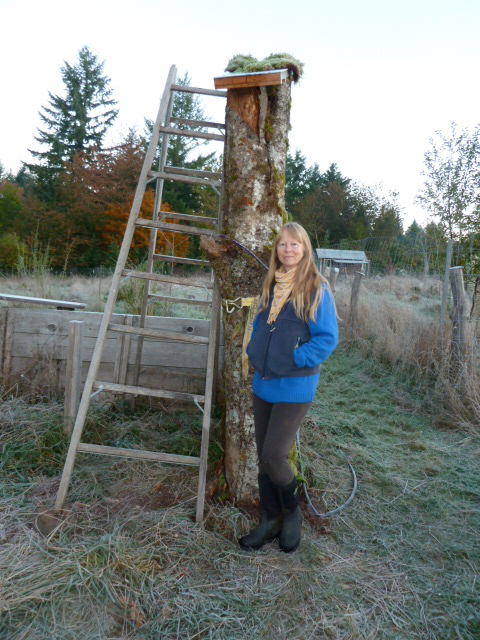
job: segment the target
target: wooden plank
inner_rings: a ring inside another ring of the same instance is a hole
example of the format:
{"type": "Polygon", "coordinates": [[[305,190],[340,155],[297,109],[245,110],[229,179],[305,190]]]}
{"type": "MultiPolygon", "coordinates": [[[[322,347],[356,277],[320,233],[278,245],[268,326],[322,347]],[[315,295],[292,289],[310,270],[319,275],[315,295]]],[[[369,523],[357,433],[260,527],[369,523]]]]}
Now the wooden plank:
{"type": "Polygon", "coordinates": [[[200,458],[192,456],[187,456],[142,450],[113,447],[101,445],[96,445],[84,443],[78,443],[77,451],[92,454],[125,457],[135,459],[151,460],[164,463],[175,464],[179,464],[189,466],[199,466],[200,458]]]}
{"type": "Polygon", "coordinates": [[[0,299],[20,303],[25,303],[43,306],[54,306],[58,309],[68,309],[72,310],[79,309],[85,309],[86,304],[84,303],[38,298],[0,293],[0,299]]]}
{"type": "Polygon", "coordinates": [[[157,294],[149,294],[149,297],[156,299],[160,301],[169,302],[175,304],[184,304],[206,306],[211,306],[213,301],[209,300],[200,300],[188,298],[180,298],[172,296],[165,296],[157,294]]]}
{"type": "MultiPolygon", "coordinates": [[[[31,334],[32,337],[46,335],[46,336],[67,338],[69,333],[69,323],[72,319],[72,314],[67,311],[61,311],[42,309],[15,308],[13,312],[15,316],[15,324],[14,328],[15,334],[20,333],[31,334]]],[[[185,331],[185,327],[193,326],[196,334],[208,336],[209,328],[209,321],[201,318],[176,318],[157,316],[147,316],[148,328],[157,328],[161,330],[174,330],[185,331]]],[[[102,316],[99,312],[75,312],[75,320],[84,320],[84,339],[96,339],[102,316]]],[[[116,324],[123,324],[125,318],[131,318],[134,325],[138,327],[139,315],[113,314],[110,321],[116,324]]],[[[173,285],[185,284],[185,280],[181,278],[181,282],[173,285]]],[[[205,279],[204,283],[209,284],[209,280],[205,279]]]]}
{"type": "Polygon", "coordinates": [[[16,310],[9,309],[7,313],[5,335],[3,343],[3,367],[2,374],[4,379],[7,383],[11,372],[14,330],[15,324],[16,310]]]}
{"type": "MultiPolygon", "coordinates": [[[[118,384],[125,384],[127,380],[128,370],[129,352],[130,354],[131,336],[128,334],[124,335],[121,335],[122,341],[122,345],[120,365],[119,369],[118,384]]],[[[126,326],[133,326],[133,316],[126,316],[124,321],[126,326]]]]}
{"type": "Polygon", "coordinates": [[[148,175],[152,178],[156,178],[164,180],[168,180],[190,184],[220,188],[222,183],[218,180],[211,180],[204,178],[194,177],[185,175],[177,174],[166,173],[165,171],[155,171],[151,170],[148,175]]]}
{"type": "Polygon", "coordinates": [[[166,173],[172,173],[181,175],[185,175],[195,177],[199,177],[216,180],[222,180],[223,174],[218,172],[198,170],[194,169],[187,169],[179,167],[171,166],[165,166],[162,170],[166,173]]]}
{"type": "Polygon", "coordinates": [[[171,117],[169,122],[173,122],[177,124],[183,124],[189,126],[195,126],[211,128],[225,129],[225,123],[219,123],[207,121],[192,120],[183,118],[171,117]]]}
{"type": "Polygon", "coordinates": [[[193,259],[176,256],[160,254],[154,254],[153,258],[155,261],[160,262],[176,263],[181,264],[186,264],[203,267],[209,267],[210,263],[206,260],[193,259]]]}
{"type": "Polygon", "coordinates": [[[169,340],[175,342],[181,342],[201,344],[208,344],[208,338],[191,334],[185,334],[177,332],[163,332],[153,329],[120,325],[110,324],[108,328],[110,330],[116,332],[128,334],[133,334],[158,340],[169,340]]]}
{"type": "Polygon", "coordinates": [[[82,346],[84,322],[82,321],[72,320],[69,324],[69,336],[66,360],[65,389],[64,422],[64,432],[67,436],[71,435],[79,403],[81,386],[82,356],[82,346]]]}
{"type": "Polygon", "coordinates": [[[247,88],[255,86],[262,86],[279,85],[288,81],[289,74],[288,69],[278,69],[276,70],[261,71],[255,72],[230,74],[214,77],[214,84],[217,89],[228,89],[247,88]]]}
{"type": "Polygon", "coordinates": [[[3,348],[5,340],[5,336],[7,323],[8,307],[0,307],[0,372],[3,372],[3,348]]]}
{"type": "Polygon", "coordinates": [[[171,88],[173,92],[174,91],[190,93],[220,97],[227,97],[227,91],[222,91],[199,88],[180,85],[176,84],[172,84],[171,88]]]}
{"type": "Polygon", "coordinates": [[[153,228],[165,231],[194,235],[218,235],[218,231],[215,229],[209,229],[190,226],[157,221],[153,221],[141,219],[138,219],[136,223],[138,227],[147,228],[153,228]]]}
{"type": "Polygon", "coordinates": [[[102,386],[105,391],[110,391],[116,393],[128,393],[134,395],[138,395],[184,401],[196,401],[200,403],[204,403],[204,395],[177,392],[173,392],[162,389],[158,389],[148,388],[141,386],[123,385],[111,383],[104,381],[95,381],[93,385],[93,389],[98,389],[102,386]]]}
{"type": "Polygon", "coordinates": [[[233,90],[237,89],[259,87],[274,86],[278,86],[279,84],[283,84],[284,81],[280,82],[273,82],[269,80],[265,81],[256,81],[254,82],[248,80],[244,82],[234,83],[231,85],[226,84],[228,83],[223,83],[221,86],[229,90],[233,90]]]}
{"type": "Polygon", "coordinates": [[[204,223],[209,224],[216,227],[219,219],[206,216],[198,216],[189,214],[166,212],[161,212],[161,217],[165,219],[183,220],[187,221],[204,223]]]}
{"type": "Polygon", "coordinates": [[[214,286],[212,313],[209,338],[209,347],[207,359],[207,368],[205,388],[205,396],[203,418],[199,476],[196,515],[196,522],[203,521],[207,469],[208,463],[208,448],[214,383],[216,346],[218,338],[217,330],[219,325],[217,321],[220,313],[221,306],[221,302],[219,286],[216,280],[214,286]]]}
{"type": "Polygon", "coordinates": [[[212,289],[212,283],[191,278],[187,279],[155,273],[147,273],[124,269],[122,273],[123,276],[128,276],[141,279],[145,279],[154,281],[167,283],[189,287],[198,287],[206,289],[212,289]]]}
{"type": "MultiPolygon", "coordinates": [[[[152,342],[149,346],[148,352],[144,353],[143,366],[169,368],[192,369],[205,368],[206,352],[206,344],[175,341],[152,342]]],[[[17,336],[15,340],[15,348],[10,362],[18,358],[31,364],[33,360],[53,360],[66,361],[67,348],[66,344],[60,348],[56,345],[50,345],[51,349],[46,349],[44,345],[40,345],[37,349],[26,343],[21,344],[17,336]]],[[[118,348],[116,339],[111,339],[102,359],[102,364],[114,366],[116,360],[118,348]]],[[[83,352],[84,362],[89,362],[94,354],[95,340],[86,341],[84,337],[83,352]]],[[[130,352],[128,364],[132,364],[135,355],[130,352]]],[[[134,349],[136,341],[135,336],[131,336],[133,343],[130,348],[134,349]]]]}
{"type": "Polygon", "coordinates": [[[213,140],[223,142],[225,141],[225,136],[221,134],[206,133],[201,131],[196,131],[185,129],[179,129],[172,127],[160,127],[160,131],[169,135],[174,135],[204,139],[209,140],[213,140]]]}

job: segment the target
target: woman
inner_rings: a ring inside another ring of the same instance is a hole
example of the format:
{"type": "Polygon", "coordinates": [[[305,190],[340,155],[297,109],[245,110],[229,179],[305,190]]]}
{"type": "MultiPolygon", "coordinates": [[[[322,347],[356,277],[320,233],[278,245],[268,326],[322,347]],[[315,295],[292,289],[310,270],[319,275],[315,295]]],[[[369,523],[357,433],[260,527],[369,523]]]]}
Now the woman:
{"type": "Polygon", "coordinates": [[[335,307],[327,282],[318,272],[314,264],[311,244],[305,229],[296,222],[283,225],[274,242],[268,273],[263,285],[260,301],[260,311],[254,320],[252,336],[247,352],[255,371],[252,387],[255,430],[259,471],[258,477],[261,518],[258,526],[239,540],[241,548],[249,551],[256,550],[278,537],[280,549],[286,552],[293,552],[300,544],[300,531],[302,519],[297,492],[297,482],[287,458],[293,441],[314,397],[319,378],[320,366],[334,350],[338,341],[338,332],[335,307]]]}

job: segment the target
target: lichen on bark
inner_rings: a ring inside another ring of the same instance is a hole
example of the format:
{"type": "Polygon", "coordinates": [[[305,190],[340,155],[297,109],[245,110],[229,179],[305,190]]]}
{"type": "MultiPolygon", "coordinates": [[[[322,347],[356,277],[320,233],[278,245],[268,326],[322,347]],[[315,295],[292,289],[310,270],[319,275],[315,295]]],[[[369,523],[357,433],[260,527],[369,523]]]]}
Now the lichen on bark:
{"type": "MultiPolygon", "coordinates": [[[[263,262],[268,263],[272,241],[285,219],[284,195],[286,151],[290,122],[291,86],[290,81],[277,87],[258,87],[230,90],[227,94],[226,121],[226,139],[224,161],[223,233],[226,237],[202,237],[201,246],[207,254],[218,279],[223,300],[258,295],[265,275],[265,270],[257,261],[231,241],[236,240],[258,255],[263,262]]],[[[251,387],[251,372],[247,381],[242,379],[241,361],[243,334],[248,308],[223,314],[224,334],[224,366],[222,382],[225,405],[224,419],[225,433],[225,475],[232,500],[237,503],[250,502],[256,494],[257,463],[254,436],[251,387]]]]}

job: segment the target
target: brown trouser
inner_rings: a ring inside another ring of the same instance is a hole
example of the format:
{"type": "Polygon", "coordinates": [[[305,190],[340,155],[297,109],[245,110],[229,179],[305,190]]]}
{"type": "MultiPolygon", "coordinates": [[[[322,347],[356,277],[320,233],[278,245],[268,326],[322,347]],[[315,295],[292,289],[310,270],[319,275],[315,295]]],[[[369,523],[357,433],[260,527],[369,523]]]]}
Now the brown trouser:
{"type": "Polygon", "coordinates": [[[255,431],[258,459],[259,474],[263,475],[268,474],[275,485],[283,487],[291,483],[294,478],[292,469],[288,461],[288,457],[292,443],[301,424],[312,402],[302,403],[269,403],[262,400],[253,394],[253,403],[255,431]]]}

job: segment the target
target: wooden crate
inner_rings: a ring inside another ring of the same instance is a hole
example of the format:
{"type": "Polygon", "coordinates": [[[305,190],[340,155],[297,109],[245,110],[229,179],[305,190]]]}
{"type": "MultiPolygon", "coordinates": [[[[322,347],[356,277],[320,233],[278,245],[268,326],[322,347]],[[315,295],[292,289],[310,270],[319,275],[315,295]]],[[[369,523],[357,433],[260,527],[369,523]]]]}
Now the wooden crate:
{"type": "MultiPolygon", "coordinates": [[[[1,307],[0,312],[0,340],[1,372],[5,381],[12,384],[22,379],[28,381],[28,372],[34,370],[36,362],[40,367],[51,369],[60,388],[65,388],[65,376],[69,326],[71,320],[84,320],[82,383],[85,381],[102,317],[101,313],[1,307]]],[[[169,340],[146,340],[143,346],[140,385],[156,389],[160,388],[191,393],[203,393],[208,345],[176,342],[169,340]]],[[[109,332],[107,337],[97,378],[107,382],[121,382],[133,385],[133,371],[138,341],[137,336],[131,336],[127,341],[125,334],[109,332]]],[[[154,317],[147,318],[147,328],[208,337],[210,320],[154,317]]],[[[111,323],[139,325],[139,317],[124,314],[114,314],[111,323]]]]}

